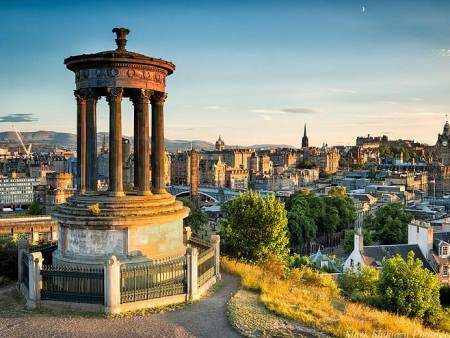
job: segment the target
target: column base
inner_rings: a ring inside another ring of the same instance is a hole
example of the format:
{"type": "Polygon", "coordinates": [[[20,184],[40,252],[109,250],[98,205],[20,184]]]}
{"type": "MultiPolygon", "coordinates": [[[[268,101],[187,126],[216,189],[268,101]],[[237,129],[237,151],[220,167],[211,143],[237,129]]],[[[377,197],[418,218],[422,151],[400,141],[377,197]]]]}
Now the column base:
{"type": "Polygon", "coordinates": [[[84,191],[83,195],[88,196],[93,196],[98,195],[98,191],[84,191]]]}
{"type": "Polygon", "coordinates": [[[153,195],[151,191],[149,190],[143,191],[139,191],[138,189],[137,195],[140,196],[148,196],[153,195]]]}
{"type": "Polygon", "coordinates": [[[124,192],[121,192],[111,191],[107,194],[111,197],[122,197],[126,196],[124,192]]]}
{"type": "Polygon", "coordinates": [[[152,190],[151,190],[153,194],[168,194],[168,193],[165,188],[161,189],[152,188],[152,190]]]}

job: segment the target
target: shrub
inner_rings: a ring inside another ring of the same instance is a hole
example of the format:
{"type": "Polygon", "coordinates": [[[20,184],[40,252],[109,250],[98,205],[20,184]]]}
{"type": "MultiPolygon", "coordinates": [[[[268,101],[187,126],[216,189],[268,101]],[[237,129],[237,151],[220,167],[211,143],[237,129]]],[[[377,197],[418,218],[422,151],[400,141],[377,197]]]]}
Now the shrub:
{"type": "Polygon", "coordinates": [[[0,239],[0,275],[8,280],[16,280],[18,272],[18,249],[17,242],[13,240],[9,239],[0,239]]]}

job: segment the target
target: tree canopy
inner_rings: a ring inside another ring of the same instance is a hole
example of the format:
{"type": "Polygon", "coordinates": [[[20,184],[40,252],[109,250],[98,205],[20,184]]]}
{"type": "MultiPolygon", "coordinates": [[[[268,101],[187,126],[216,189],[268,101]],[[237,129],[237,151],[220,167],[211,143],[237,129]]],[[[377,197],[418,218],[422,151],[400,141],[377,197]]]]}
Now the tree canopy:
{"type": "Polygon", "coordinates": [[[283,204],[271,194],[265,199],[259,193],[252,191],[248,191],[224,203],[222,207],[228,216],[221,222],[221,235],[223,241],[221,247],[223,252],[230,257],[240,259],[251,262],[258,262],[266,260],[270,255],[282,257],[288,254],[287,222],[286,211],[283,204]]]}
{"type": "Polygon", "coordinates": [[[439,296],[439,292],[440,286],[436,275],[422,267],[422,262],[418,259],[414,259],[414,254],[412,251],[408,254],[406,263],[398,254],[392,258],[383,260],[381,276],[377,283],[377,292],[380,297],[380,307],[395,313],[413,318],[418,318],[425,321],[426,323],[434,325],[438,322],[442,313],[439,296]]]}
{"type": "Polygon", "coordinates": [[[382,244],[398,244],[407,242],[407,238],[408,224],[413,220],[413,215],[405,211],[401,203],[396,202],[394,203],[390,203],[376,211],[375,216],[369,215],[364,221],[364,225],[367,230],[370,231],[373,240],[382,244]]]}
{"type": "Polygon", "coordinates": [[[352,200],[345,195],[345,190],[336,187],[332,189],[328,195],[323,198],[308,190],[301,190],[290,196],[286,203],[290,244],[293,247],[314,241],[318,235],[332,235],[338,231],[346,229],[356,221],[356,211],[352,200]]]}
{"type": "Polygon", "coordinates": [[[181,197],[177,199],[182,202],[184,206],[190,208],[189,216],[183,220],[184,226],[188,226],[191,227],[192,231],[197,232],[204,226],[208,224],[208,217],[205,211],[200,208],[196,207],[194,203],[190,199],[186,197],[181,197]]]}

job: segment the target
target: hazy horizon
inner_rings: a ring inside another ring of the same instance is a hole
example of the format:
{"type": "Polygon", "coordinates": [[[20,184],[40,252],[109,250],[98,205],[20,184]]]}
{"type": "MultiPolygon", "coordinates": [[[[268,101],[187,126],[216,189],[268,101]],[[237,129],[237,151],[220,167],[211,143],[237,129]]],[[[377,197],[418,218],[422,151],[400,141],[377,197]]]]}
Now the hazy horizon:
{"type": "MultiPolygon", "coordinates": [[[[133,1],[68,1],[44,1],[1,1],[2,25],[0,62],[1,78],[0,131],[11,131],[14,124],[21,132],[43,130],[76,133],[76,105],[73,95],[75,75],[64,67],[63,60],[69,56],[115,49],[113,26],[130,28],[127,49],[174,62],[177,70],[167,80],[168,97],[165,107],[165,137],[172,140],[202,140],[214,143],[220,134],[226,143],[246,146],[256,144],[286,144],[299,148],[305,122],[310,145],[354,145],[357,136],[387,136],[391,139],[411,139],[423,143],[434,144],[445,122],[450,105],[449,87],[450,49],[450,1],[388,1],[384,0],[346,1],[133,1]]],[[[98,132],[108,131],[108,105],[103,97],[98,103],[98,132]]],[[[132,104],[123,99],[123,135],[132,135],[132,104]]]]}

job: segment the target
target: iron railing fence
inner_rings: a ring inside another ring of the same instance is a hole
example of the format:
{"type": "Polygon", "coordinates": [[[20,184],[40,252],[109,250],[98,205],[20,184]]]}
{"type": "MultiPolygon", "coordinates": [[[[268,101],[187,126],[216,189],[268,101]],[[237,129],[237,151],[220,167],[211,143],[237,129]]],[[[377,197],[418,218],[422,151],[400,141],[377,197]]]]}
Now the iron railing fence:
{"type": "Polygon", "coordinates": [[[121,303],[126,303],[164,297],[187,293],[186,264],[186,258],[184,256],[175,260],[158,263],[148,263],[137,265],[121,265],[121,303]]]}
{"type": "Polygon", "coordinates": [[[201,254],[211,248],[211,243],[207,241],[197,238],[191,237],[188,242],[189,247],[193,247],[197,248],[199,254],[201,254]]]}
{"type": "Polygon", "coordinates": [[[214,247],[212,247],[198,255],[198,286],[200,287],[215,275],[215,252],[214,247]]]}
{"type": "Polygon", "coordinates": [[[41,273],[42,279],[41,300],[47,300],[95,304],[104,304],[104,268],[88,268],[80,267],[58,266],[42,266],[41,273]]]}

